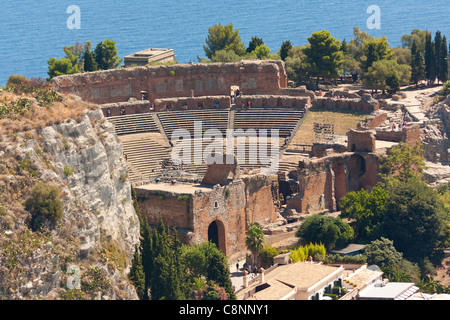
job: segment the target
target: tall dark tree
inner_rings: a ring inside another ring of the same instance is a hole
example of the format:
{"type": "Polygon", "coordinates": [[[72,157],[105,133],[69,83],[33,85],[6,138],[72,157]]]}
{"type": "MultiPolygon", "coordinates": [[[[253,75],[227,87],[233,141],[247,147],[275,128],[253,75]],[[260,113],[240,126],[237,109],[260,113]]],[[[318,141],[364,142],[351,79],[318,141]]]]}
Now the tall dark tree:
{"type": "Polygon", "coordinates": [[[216,283],[221,287],[225,289],[226,293],[229,294],[229,299],[233,300],[237,299],[235,293],[232,287],[232,284],[230,278],[230,273],[226,259],[222,252],[218,250],[213,250],[215,251],[211,251],[211,256],[208,257],[207,279],[216,283]]]}
{"type": "Polygon", "coordinates": [[[417,85],[419,81],[423,79],[425,75],[425,69],[424,60],[420,51],[417,46],[417,45],[416,41],[413,41],[411,49],[411,80],[413,83],[417,85]]]}
{"type": "Polygon", "coordinates": [[[253,52],[257,47],[264,44],[263,40],[261,38],[254,36],[253,36],[250,41],[248,46],[246,50],[249,53],[253,52]]]}
{"type": "Polygon", "coordinates": [[[289,50],[294,47],[293,46],[289,40],[285,41],[283,41],[283,42],[280,49],[280,56],[281,60],[285,61],[289,54],[289,50]]]}
{"type": "Polygon", "coordinates": [[[139,299],[144,300],[148,300],[148,295],[146,294],[145,277],[143,268],[141,255],[136,245],[132,263],[129,274],[129,278],[135,287],[139,299]]]}
{"type": "Polygon", "coordinates": [[[443,83],[447,81],[448,79],[448,53],[447,40],[445,35],[444,35],[441,42],[439,58],[440,59],[439,68],[437,75],[439,80],[443,83]]]}
{"type": "Polygon", "coordinates": [[[436,68],[435,66],[436,71],[436,75],[438,78],[438,80],[440,80],[439,77],[442,68],[443,68],[441,56],[442,52],[441,50],[442,44],[442,36],[440,31],[436,31],[434,42],[434,48],[435,58],[436,68]]]}
{"type": "Polygon", "coordinates": [[[92,52],[87,48],[86,47],[84,54],[84,71],[87,72],[96,71],[98,68],[98,66],[95,60],[94,53],[92,52]]]}
{"type": "Polygon", "coordinates": [[[431,33],[427,32],[425,46],[425,75],[426,79],[431,81],[434,82],[437,76],[436,71],[435,47],[435,45],[432,39],[432,37],[431,33]]]}

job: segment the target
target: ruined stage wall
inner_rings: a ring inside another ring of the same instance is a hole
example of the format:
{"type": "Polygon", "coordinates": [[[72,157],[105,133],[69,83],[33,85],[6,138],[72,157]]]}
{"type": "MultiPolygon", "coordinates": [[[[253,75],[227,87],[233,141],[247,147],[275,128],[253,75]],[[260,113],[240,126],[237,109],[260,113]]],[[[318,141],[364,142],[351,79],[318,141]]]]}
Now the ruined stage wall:
{"type": "Polygon", "coordinates": [[[56,90],[62,93],[74,93],[86,101],[101,104],[121,102],[127,101],[131,98],[142,99],[141,91],[145,91],[149,94],[145,97],[150,101],[157,99],[181,97],[204,96],[231,95],[231,86],[238,86],[243,94],[278,94],[281,88],[287,88],[287,78],[283,62],[275,60],[266,60],[262,61],[244,61],[237,63],[184,64],[169,66],[152,66],[128,68],[91,72],[55,77],[52,81],[56,90]]]}

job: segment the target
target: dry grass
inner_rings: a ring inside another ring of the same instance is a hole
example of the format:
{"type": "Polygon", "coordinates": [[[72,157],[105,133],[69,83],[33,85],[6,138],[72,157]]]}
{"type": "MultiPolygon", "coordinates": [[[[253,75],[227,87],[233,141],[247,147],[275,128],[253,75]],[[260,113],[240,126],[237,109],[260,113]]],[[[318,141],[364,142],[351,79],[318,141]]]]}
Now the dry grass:
{"type": "Polygon", "coordinates": [[[300,147],[296,147],[297,144],[303,145],[301,144],[311,145],[316,142],[319,142],[314,132],[314,123],[324,123],[333,124],[335,135],[345,136],[349,129],[357,127],[358,122],[367,120],[369,114],[349,113],[326,111],[319,111],[311,110],[305,118],[301,126],[292,140],[290,147],[294,149],[296,148],[300,149],[300,147]]]}
{"type": "Polygon", "coordinates": [[[20,98],[28,98],[33,102],[29,111],[22,115],[12,114],[6,118],[0,119],[0,135],[12,135],[21,132],[33,130],[40,130],[45,127],[48,126],[61,123],[70,118],[79,122],[84,115],[86,109],[91,109],[91,106],[67,96],[63,97],[62,102],[55,102],[46,107],[39,106],[36,100],[32,97],[28,95],[17,95],[11,92],[4,91],[6,92],[0,92],[0,103],[6,103],[13,102],[20,98]]]}

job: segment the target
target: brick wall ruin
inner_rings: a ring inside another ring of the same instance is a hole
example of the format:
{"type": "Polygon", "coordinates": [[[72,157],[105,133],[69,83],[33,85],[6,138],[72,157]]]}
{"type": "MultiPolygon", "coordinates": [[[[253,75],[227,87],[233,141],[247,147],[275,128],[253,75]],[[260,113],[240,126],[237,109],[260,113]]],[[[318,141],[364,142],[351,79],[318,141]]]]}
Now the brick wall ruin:
{"type": "Polygon", "coordinates": [[[55,87],[59,92],[76,94],[86,101],[99,104],[123,102],[133,97],[141,101],[143,92],[148,101],[152,101],[156,99],[173,98],[178,97],[231,95],[231,86],[238,86],[243,94],[278,94],[280,89],[287,87],[287,79],[283,61],[244,61],[237,63],[212,63],[191,65],[187,64],[182,64],[170,66],[152,66],[116,69],[55,77],[52,81],[55,87]]]}
{"type": "Polygon", "coordinates": [[[329,210],[333,212],[339,210],[339,201],[345,194],[351,191],[358,191],[363,188],[370,189],[378,183],[378,169],[379,163],[378,156],[372,153],[353,153],[347,152],[342,154],[337,154],[317,159],[311,159],[303,161],[299,164],[299,169],[290,172],[290,175],[295,179],[294,183],[298,184],[298,191],[286,199],[287,209],[294,209],[299,212],[305,213],[309,211],[314,211],[329,210]]]}

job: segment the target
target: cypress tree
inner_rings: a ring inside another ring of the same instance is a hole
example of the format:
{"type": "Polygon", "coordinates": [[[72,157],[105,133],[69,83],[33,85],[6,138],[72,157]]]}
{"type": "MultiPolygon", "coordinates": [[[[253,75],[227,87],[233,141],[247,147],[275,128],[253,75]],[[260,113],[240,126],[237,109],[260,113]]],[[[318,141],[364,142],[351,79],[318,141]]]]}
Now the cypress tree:
{"type": "Polygon", "coordinates": [[[423,58],[417,46],[416,41],[413,41],[411,49],[411,81],[415,84],[417,85],[419,81],[423,79],[425,72],[425,67],[423,58]]]}
{"type": "Polygon", "coordinates": [[[207,277],[208,281],[213,281],[221,287],[225,289],[226,293],[229,294],[229,300],[235,300],[236,296],[231,284],[230,277],[230,273],[226,259],[222,252],[215,250],[211,252],[208,258],[207,277]]]}
{"type": "Polygon", "coordinates": [[[141,223],[141,250],[143,270],[145,275],[145,294],[144,299],[147,300],[149,299],[148,292],[151,288],[151,284],[153,265],[153,254],[152,235],[152,231],[148,224],[147,220],[143,219],[141,223]]]}
{"type": "Polygon", "coordinates": [[[441,53],[442,40],[442,36],[440,31],[437,31],[435,35],[434,46],[435,60],[436,68],[435,66],[436,74],[436,78],[437,76],[439,81],[439,75],[441,74],[442,66],[443,68],[441,57],[442,51],[441,53]]]}
{"type": "Polygon", "coordinates": [[[280,56],[281,60],[286,61],[284,60],[288,57],[289,51],[293,46],[289,40],[283,42],[281,47],[280,50],[280,56]]]}
{"type": "Polygon", "coordinates": [[[98,69],[98,66],[96,62],[94,57],[94,53],[92,52],[87,48],[86,49],[84,53],[84,71],[88,72],[95,71],[98,69]]]}
{"type": "Polygon", "coordinates": [[[139,251],[137,245],[135,248],[134,256],[132,262],[131,268],[130,269],[129,278],[134,285],[138,296],[141,300],[148,299],[148,297],[146,293],[145,282],[145,277],[142,262],[141,255],[139,251]]]}
{"type": "Polygon", "coordinates": [[[435,49],[435,45],[433,42],[432,38],[431,33],[427,32],[426,38],[425,49],[425,75],[426,79],[432,81],[434,84],[434,82],[436,78],[436,68],[435,49]]]}
{"type": "Polygon", "coordinates": [[[440,48],[440,56],[439,54],[440,60],[440,67],[438,75],[438,79],[443,83],[447,81],[448,79],[448,50],[446,36],[444,35],[442,39],[441,45],[440,48]]]}

